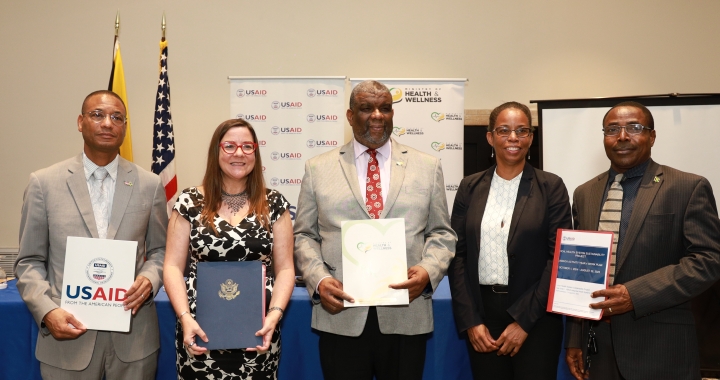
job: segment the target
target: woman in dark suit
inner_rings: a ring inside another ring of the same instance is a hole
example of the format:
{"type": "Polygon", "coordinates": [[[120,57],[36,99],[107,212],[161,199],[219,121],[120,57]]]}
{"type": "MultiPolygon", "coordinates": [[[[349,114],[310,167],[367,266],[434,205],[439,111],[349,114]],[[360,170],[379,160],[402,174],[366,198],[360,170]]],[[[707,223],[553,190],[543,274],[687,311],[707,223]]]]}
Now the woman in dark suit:
{"type": "Polygon", "coordinates": [[[562,180],[556,175],[533,168],[525,159],[533,138],[530,111],[526,105],[509,101],[494,109],[490,115],[487,141],[493,148],[497,163],[488,170],[463,178],[454,202],[451,221],[458,238],[456,255],[448,270],[456,324],[460,333],[468,335],[467,344],[474,379],[555,379],[563,332],[562,316],[546,312],[556,233],[559,228],[571,229],[571,212],[567,190],[562,180]]]}

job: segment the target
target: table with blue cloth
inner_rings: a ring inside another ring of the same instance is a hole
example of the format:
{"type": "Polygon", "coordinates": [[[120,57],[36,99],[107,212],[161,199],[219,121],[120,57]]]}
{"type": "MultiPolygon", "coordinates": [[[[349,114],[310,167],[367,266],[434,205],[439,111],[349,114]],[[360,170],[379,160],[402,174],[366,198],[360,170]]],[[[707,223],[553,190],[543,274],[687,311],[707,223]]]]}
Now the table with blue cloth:
{"type": "MultiPolygon", "coordinates": [[[[34,356],[38,329],[30,313],[20,297],[16,285],[16,279],[8,282],[8,288],[0,291],[0,326],[2,337],[0,345],[0,379],[40,379],[39,363],[34,356]]],[[[310,328],[312,306],[305,288],[295,287],[281,325],[282,341],[282,349],[279,372],[279,379],[322,379],[318,347],[319,335],[310,328]]],[[[429,380],[472,379],[465,343],[457,334],[453,318],[450,292],[446,277],[439,285],[433,297],[434,331],[429,338],[423,379],[429,380]]],[[[156,379],[168,380],[176,379],[174,334],[176,317],[164,290],[155,297],[159,320],[161,345],[156,379]]],[[[572,379],[565,364],[563,350],[559,364],[558,379],[572,379]]]]}

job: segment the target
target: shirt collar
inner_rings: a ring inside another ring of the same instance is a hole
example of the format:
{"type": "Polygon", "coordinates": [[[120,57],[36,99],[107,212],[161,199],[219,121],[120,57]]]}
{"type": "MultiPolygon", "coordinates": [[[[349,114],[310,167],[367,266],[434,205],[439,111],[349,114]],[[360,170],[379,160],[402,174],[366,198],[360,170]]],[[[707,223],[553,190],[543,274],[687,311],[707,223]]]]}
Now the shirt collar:
{"type": "MultiPolygon", "coordinates": [[[[389,137],[385,144],[375,150],[383,157],[389,160],[391,153],[391,139],[389,137]]],[[[369,149],[369,148],[360,143],[353,137],[353,146],[356,160],[364,153],[369,149]]]]}
{"type": "MultiPolygon", "coordinates": [[[[83,151],[83,164],[85,173],[86,181],[88,181],[97,168],[101,167],[96,164],[88,158],[83,151]]],[[[119,153],[113,160],[104,167],[107,171],[113,181],[116,180],[119,161],[119,153]]]]}
{"type": "MultiPolygon", "coordinates": [[[[643,163],[632,168],[628,170],[624,173],[624,179],[639,177],[643,176],[649,164],[650,158],[643,163]]],[[[615,175],[620,174],[611,167],[609,170],[609,182],[614,181],[615,175]]]]}

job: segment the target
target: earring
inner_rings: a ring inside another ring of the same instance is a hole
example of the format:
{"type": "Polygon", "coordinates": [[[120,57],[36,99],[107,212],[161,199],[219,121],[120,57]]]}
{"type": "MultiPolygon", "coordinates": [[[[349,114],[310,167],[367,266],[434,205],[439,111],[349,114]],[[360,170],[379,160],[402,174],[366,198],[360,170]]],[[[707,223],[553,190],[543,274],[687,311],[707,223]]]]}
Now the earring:
{"type": "Polygon", "coordinates": [[[528,152],[527,160],[529,161],[531,157],[529,153],[528,152]]]}
{"type": "Polygon", "coordinates": [[[491,158],[495,157],[494,156],[494,148],[495,147],[491,148],[491,158]]]}

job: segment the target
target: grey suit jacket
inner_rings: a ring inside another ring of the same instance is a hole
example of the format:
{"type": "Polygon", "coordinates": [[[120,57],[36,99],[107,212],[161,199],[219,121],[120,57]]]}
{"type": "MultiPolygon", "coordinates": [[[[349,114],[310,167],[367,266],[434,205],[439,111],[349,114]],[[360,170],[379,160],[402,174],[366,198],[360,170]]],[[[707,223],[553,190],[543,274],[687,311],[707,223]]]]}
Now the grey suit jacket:
{"type": "MultiPolygon", "coordinates": [[[[31,174],[25,193],[21,219],[19,253],[15,266],[18,290],[39,326],[43,317],[60,304],[65,258],[66,240],[68,236],[98,238],[97,230],[80,154],[77,156],[31,174]]],[[[106,239],[138,241],[136,257],[136,275],[143,275],[151,281],[155,295],[161,286],[167,224],[167,215],[164,189],[158,177],[120,158],[112,209],[106,239]]],[[[159,349],[159,332],[155,304],[149,300],[131,320],[130,333],[111,333],[116,353],[121,360],[127,362],[140,360],[159,349]]],[[[41,328],[37,343],[36,356],[41,362],[67,370],[82,370],[89,364],[95,344],[97,331],[89,330],[77,339],[57,341],[46,328],[41,328]]]]}
{"type": "MultiPolygon", "coordinates": [[[[295,233],[295,254],[296,266],[306,282],[307,288],[313,301],[312,327],[318,330],[346,336],[359,336],[364,328],[369,307],[348,308],[335,315],[329,314],[322,306],[314,291],[320,279],[329,275],[342,281],[343,275],[341,252],[341,221],[369,219],[358,183],[352,141],[344,146],[313,158],[307,161],[300,192],[294,229],[295,233]]],[[[450,225],[442,170],[439,159],[398,143],[392,140],[390,184],[381,218],[405,218],[407,266],[419,265],[428,272],[433,290],[437,287],[454,255],[456,236],[450,225]]],[[[433,331],[432,300],[428,294],[415,299],[409,306],[378,307],[377,312],[381,333],[412,335],[427,333],[433,331]]]]}
{"type": "MultiPolygon", "coordinates": [[[[615,354],[620,372],[626,379],[699,379],[698,352],[694,320],[689,301],[720,279],[720,222],[711,186],[705,178],[673,169],[651,161],[642,179],[623,244],[618,254],[615,283],[626,285],[635,310],[619,315],[611,315],[611,327],[615,354]]],[[[573,211],[575,229],[596,230],[608,176],[607,171],[577,188],[574,194],[573,211]]],[[[586,347],[588,322],[569,318],[566,329],[566,347],[586,347]]]]}

